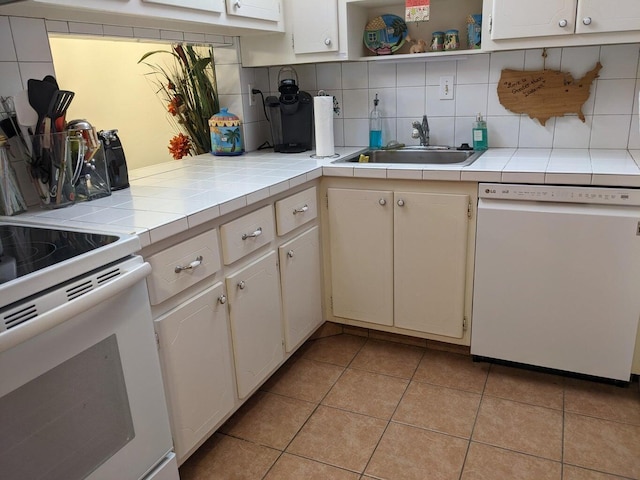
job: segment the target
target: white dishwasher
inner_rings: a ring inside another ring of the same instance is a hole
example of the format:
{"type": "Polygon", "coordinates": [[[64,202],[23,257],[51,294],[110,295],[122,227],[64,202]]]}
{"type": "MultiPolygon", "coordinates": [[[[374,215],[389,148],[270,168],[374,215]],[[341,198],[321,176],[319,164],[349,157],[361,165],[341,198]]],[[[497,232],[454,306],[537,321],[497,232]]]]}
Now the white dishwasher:
{"type": "Polygon", "coordinates": [[[507,184],[480,184],[477,229],[471,346],[472,355],[629,382],[640,311],[640,190],[590,187],[516,185],[507,184]]]}

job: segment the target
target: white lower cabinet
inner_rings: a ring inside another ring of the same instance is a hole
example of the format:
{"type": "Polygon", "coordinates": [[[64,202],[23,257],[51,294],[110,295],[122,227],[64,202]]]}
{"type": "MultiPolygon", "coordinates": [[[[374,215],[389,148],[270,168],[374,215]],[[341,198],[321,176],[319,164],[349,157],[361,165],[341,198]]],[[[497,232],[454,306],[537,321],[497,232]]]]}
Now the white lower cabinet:
{"type": "Polygon", "coordinates": [[[284,357],[282,334],[282,318],[277,260],[274,250],[233,274],[225,278],[229,301],[229,310],[233,347],[238,395],[241,400],[251,393],[280,363],[284,357]]]}
{"type": "Polygon", "coordinates": [[[168,402],[175,449],[179,463],[183,461],[185,456],[215,429],[220,421],[234,408],[235,398],[227,313],[222,283],[217,283],[159,318],[155,322],[168,402]]]}
{"type": "Polygon", "coordinates": [[[469,238],[474,234],[470,224],[470,195],[463,193],[429,193],[401,191],[337,188],[328,188],[329,240],[332,314],[337,317],[454,339],[462,339],[465,335],[465,298],[468,293],[467,284],[469,257],[469,238]]]}
{"type": "Polygon", "coordinates": [[[279,247],[279,253],[281,280],[285,342],[285,349],[288,354],[301,344],[303,340],[323,322],[321,302],[321,284],[319,230],[317,226],[312,228],[279,247]]]}

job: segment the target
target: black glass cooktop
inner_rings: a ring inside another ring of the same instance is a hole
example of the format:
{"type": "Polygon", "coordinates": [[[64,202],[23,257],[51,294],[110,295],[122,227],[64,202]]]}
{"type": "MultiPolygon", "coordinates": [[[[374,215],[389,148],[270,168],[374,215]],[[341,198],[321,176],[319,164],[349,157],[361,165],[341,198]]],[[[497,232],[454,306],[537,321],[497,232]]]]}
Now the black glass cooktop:
{"type": "Polygon", "coordinates": [[[18,225],[0,225],[0,284],[72,258],[117,241],[119,236],[60,230],[18,225]]]}

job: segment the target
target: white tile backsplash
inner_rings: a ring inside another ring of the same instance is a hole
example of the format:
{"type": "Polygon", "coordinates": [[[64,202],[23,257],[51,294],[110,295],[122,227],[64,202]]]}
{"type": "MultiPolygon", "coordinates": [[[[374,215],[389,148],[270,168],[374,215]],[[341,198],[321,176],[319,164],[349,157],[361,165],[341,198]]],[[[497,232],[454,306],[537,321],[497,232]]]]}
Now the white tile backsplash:
{"type": "Polygon", "coordinates": [[[418,62],[410,62],[406,63],[401,63],[397,64],[397,87],[416,86],[421,86],[425,85],[426,79],[426,63],[418,62]]]}
{"type": "Polygon", "coordinates": [[[627,148],[628,143],[631,120],[632,115],[593,115],[592,130],[589,148],[599,149],[606,148],[612,149],[617,148],[627,148]]]}
{"type": "Polygon", "coordinates": [[[636,44],[628,44],[626,45],[602,45],[600,57],[603,67],[599,74],[600,79],[632,79],[637,77],[637,62],[639,51],[640,45],[636,44]]]}
{"type": "Polygon", "coordinates": [[[487,113],[488,89],[488,83],[483,84],[463,85],[457,85],[455,90],[456,112],[456,116],[471,116],[475,117],[479,112],[485,117],[487,113]]]}
{"type": "Polygon", "coordinates": [[[525,51],[521,50],[517,51],[497,52],[490,55],[489,80],[490,83],[497,83],[499,80],[503,69],[509,69],[522,70],[524,66],[525,51]]]}
{"type": "Polygon", "coordinates": [[[0,62],[13,62],[17,61],[16,50],[15,52],[14,41],[9,22],[9,17],[0,17],[0,62]]]}
{"type": "MultiPolygon", "coordinates": [[[[640,44],[633,44],[556,48],[548,48],[546,61],[542,57],[542,49],[521,50],[469,55],[464,58],[421,62],[341,62],[295,65],[301,89],[315,95],[318,89],[325,89],[339,100],[342,111],[334,120],[334,139],[337,146],[366,146],[368,142],[368,118],[374,94],[379,93],[384,121],[385,142],[394,139],[409,144],[418,144],[417,140],[411,138],[411,122],[428,114],[432,144],[457,144],[471,141],[471,125],[477,112],[481,111],[487,118],[490,147],[555,148],[640,148],[640,135],[638,123],[638,90],[640,86],[640,44]],[[496,91],[502,69],[561,69],[578,79],[599,61],[603,65],[600,76],[593,84],[590,97],[582,107],[587,123],[582,123],[575,114],[550,119],[545,127],[524,115],[513,114],[500,105],[496,91]],[[440,100],[438,89],[440,76],[454,76],[455,100],[440,100]]],[[[84,31],[99,35],[128,36],[144,39],[185,39],[184,32],[140,27],[117,29],[97,24],[78,24],[34,18],[0,16],[0,95],[6,96],[26,87],[27,78],[40,78],[54,72],[46,29],[53,32],[84,31]]],[[[230,47],[215,47],[216,65],[222,67],[218,78],[222,104],[244,119],[245,125],[245,143],[248,150],[254,149],[270,137],[269,125],[263,117],[259,95],[257,107],[248,107],[248,79],[266,95],[277,94],[277,76],[281,67],[241,68],[236,38],[205,33],[205,42],[228,43],[230,47]]]]}
{"type": "Polygon", "coordinates": [[[9,20],[13,37],[13,42],[19,62],[52,62],[51,52],[49,46],[47,33],[45,23],[43,19],[28,18],[22,17],[9,17],[9,20]]]}
{"type": "Polygon", "coordinates": [[[388,87],[396,87],[396,64],[391,62],[372,62],[369,66],[369,88],[374,89],[388,87]]]}
{"type": "Polygon", "coordinates": [[[520,131],[518,143],[518,146],[524,148],[551,148],[553,144],[553,138],[555,123],[555,118],[549,118],[543,127],[537,119],[533,119],[523,114],[520,118],[520,131]]]}
{"type": "Polygon", "coordinates": [[[342,89],[342,75],[341,64],[337,63],[329,63],[325,64],[318,64],[316,69],[317,79],[317,85],[318,89],[331,90],[337,90],[342,89]]]}
{"type": "Polygon", "coordinates": [[[490,54],[477,54],[475,55],[471,55],[467,60],[457,62],[457,75],[456,82],[458,85],[469,84],[488,84],[489,70],[490,54]]]}
{"type": "Polygon", "coordinates": [[[598,79],[597,81],[595,98],[594,115],[619,114],[632,114],[633,101],[628,101],[634,97],[636,79],[598,79]]]}
{"type": "Polygon", "coordinates": [[[365,62],[353,62],[351,63],[346,63],[342,65],[342,88],[346,90],[347,89],[368,88],[368,64],[365,62]]]}
{"type": "Polygon", "coordinates": [[[405,87],[397,89],[397,115],[403,117],[413,117],[420,118],[426,113],[426,89],[423,85],[422,87],[405,87]]]}
{"type": "MultiPolygon", "coordinates": [[[[600,56],[600,46],[589,46],[587,47],[574,47],[566,48],[563,50],[561,62],[561,70],[571,74],[575,80],[579,79],[596,66],[600,56]]],[[[601,69],[600,75],[601,77],[602,70],[601,69]]]]}
{"type": "Polygon", "coordinates": [[[342,114],[345,119],[362,118],[368,118],[369,112],[369,90],[365,89],[355,89],[349,91],[347,95],[343,95],[342,110],[342,114]]]}
{"type": "Polygon", "coordinates": [[[0,96],[13,96],[18,91],[23,89],[19,66],[18,62],[0,62],[0,96]]]}

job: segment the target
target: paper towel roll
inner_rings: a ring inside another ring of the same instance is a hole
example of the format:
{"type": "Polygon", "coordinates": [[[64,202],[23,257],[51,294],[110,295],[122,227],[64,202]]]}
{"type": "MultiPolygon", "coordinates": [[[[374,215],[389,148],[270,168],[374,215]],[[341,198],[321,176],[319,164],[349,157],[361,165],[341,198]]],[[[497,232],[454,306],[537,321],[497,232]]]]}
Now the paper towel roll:
{"type": "Polygon", "coordinates": [[[335,152],[334,147],[333,118],[333,96],[316,96],[314,99],[314,111],[316,156],[321,157],[333,156],[335,152]]]}

